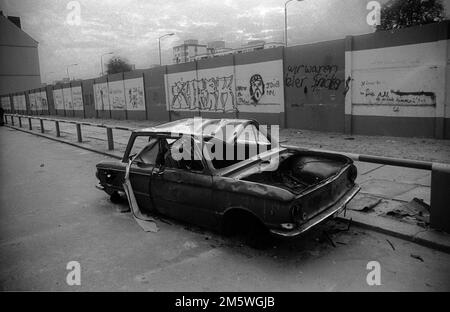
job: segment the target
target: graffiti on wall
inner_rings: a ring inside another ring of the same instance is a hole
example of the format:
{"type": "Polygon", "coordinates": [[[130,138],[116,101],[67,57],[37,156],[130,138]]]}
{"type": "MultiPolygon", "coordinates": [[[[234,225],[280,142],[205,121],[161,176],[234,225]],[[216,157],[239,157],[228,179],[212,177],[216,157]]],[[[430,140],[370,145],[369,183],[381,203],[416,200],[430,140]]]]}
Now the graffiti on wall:
{"type": "Polygon", "coordinates": [[[47,95],[46,91],[40,91],[40,96],[39,100],[40,102],[40,106],[42,110],[48,110],[48,102],[47,95]]]}
{"type": "Polygon", "coordinates": [[[143,77],[137,78],[94,84],[93,91],[94,89],[95,108],[100,111],[117,110],[126,110],[145,111],[145,97],[143,79],[143,77]]]}
{"type": "Polygon", "coordinates": [[[124,92],[124,84],[122,80],[119,81],[109,82],[108,83],[109,98],[111,110],[125,110],[126,108],[124,92]]]}
{"type": "Polygon", "coordinates": [[[279,113],[284,111],[284,97],[283,74],[282,61],[279,60],[265,62],[241,65],[236,66],[236,99],[237,107],[240,112],[279,113]]]}
{"type": "Polygon", "coordinates": [[[431,92],[420,91],[416,92],[406,92],[398,90],[385,89],[381,86],[382,82],[378,81],[362,81],[359,90],[359,94],[366,99],[366,104],[385,105],[435,105],[436,101],[436,97],[435,93],[431,92]]]}
{"type": "Polygon", "coordinates": [[[10,97],[2,97],[1,100],[1,107],[5,110],[11,110],[11,108],[10,97]]]}
{"type": "Polygon", "coordinates": [[[337,91],[345,84],[344,79],[339,78],[338,74],[339,70],[339,66],[334,64],[328,65],[314,65],[296,64],[294,65],[288,65],[285,77],[285,86],[291,88],[302,88],[304,93],[306,94],[311,91],[314,92],[318,92],[324,90],[333,91],[337,91]]]}
{"type": "Polygon", "coordinates": [[[264,96],[276,96],[278,91],[280,87],[280,81],[275,79],[270,82],[264,82],[263,77],[259,74],[255,74],[251,76],[248,86],[238,84],[237,89],[237,101],[238,105],[251,105],[255,106],[259,104],[265,104],[261,101],[264,96]]]}
{"type": "Polygon", "coordinates": [[[35,93],[29,93],[28,96],[30,108],[31,111],[35,111],[37,110],[36,95],[35,93]]]}
{"type": "Polygon", "coordinates": [[[53,91],[53,97],[55,109],[60,110],[64,110],[64,103],[63,98],[62,89],[56,89],[54,90],[53,91]]]}
{"type": "Polygon", "coordinates": [[[236,110],[234,98],[233,85],[234,80],[232,75],[225,77],[215,77],[183,81],[183,78],[169,86],[169,104],[170,110],[191,110],[231,112],[236,110]]]}
{"type": "Polygon", "coordinates": [[[73,104],[71,88],[70,87],[68,88],[64,88],[62,89],[63,97],[64,104],[65,110],[73,110],[73,104]]]}
{"type": "Polygon", "coordinates": [[[432,106],[436,105],[436,93],[429,90],[422,90],[423,84],[420,89],[416,89],[413,85],[407,86],[403,82],[403,86],[397,83],[391,83],[389,79],[387,80],[381,79],[369,79],[357,80],[353,85],[356,90],[354,90],[354,102],[358,104],[377,105],[408,106],[432,106]]]}
{"type": "Polygon", "coordinates": [[[109,98],[108,94],[109,94],[108,90],[108,86],[106,82],[104,83],[99,83],[94,84],[93,91],[94,89],[94,94],[95,106],[96,110],[101,111],[106,111],[110,109],[109,98]]]}
{"type": "Polygon", "coordinates": [[[130,79],[126,79],[123,83],[125,95],[125,106],[127,110],[141,111],[145,111],[145,96],[143,78],[139,76],[139,78],[130,79]]]}
{"type": "Polygon", "coordinates": [[[13,101],[14,109],[17,110],[21,110],[25,111],[26,109],[26,102],[25,95],[23,94],[21,95],[17,95],[13,96],[13,101]]]}
{"type": "Polygon", "coordinates": [[[77,86],[75,87],[71,87],[72,96],[73,106],[73,110],[80,111],[84,110],[83,99],[81,86],[77,86]]]}
{"type": "Polygon", "coordinates": [[[45,91],[36,91],[38,92],[33,92],[28,94],[28,97],[31,111],[36,111],[47,110],[48,108],[48,103],[46,93],[45,91]]]}
{"type": "Polygon", "coordinates": [[[282,81],[282,60],[257,63],[229,66],[176,73],[166,75],[167,109],[174,111],[196,111],[225,113],[230,112],[247,112],[278,113],[284,111],[284,93],[282,81]]]}

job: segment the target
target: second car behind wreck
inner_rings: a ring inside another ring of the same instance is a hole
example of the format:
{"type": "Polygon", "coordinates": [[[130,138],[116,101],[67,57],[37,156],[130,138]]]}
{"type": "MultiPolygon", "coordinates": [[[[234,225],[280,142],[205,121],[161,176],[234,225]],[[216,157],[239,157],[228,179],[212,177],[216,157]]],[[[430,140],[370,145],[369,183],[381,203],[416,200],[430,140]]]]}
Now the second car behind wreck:
{"type": "Polygon", "coordinates": [[[342,211],[350,200],[356,195],[360,188],[355,182],[357,172],[352,160],[340,154],[316,152],[298,148],[290,148],[279,146],[277,141],[254,120],[226,119],[202,119],[192,118],[171,122],[154,127],[133,131],[121,162],[106,161],[97,164],[97,176],[101,188],[112,197],[123,191],[123,181],[128,164],[131,185],[141,212],[156,213],[212,229],[229,229],[239,225],[256,224],[279,236],[296,236],[331,216],[342,211]],[[221,147],[226,155],[223,159],[213,157],[221,147]],[[173,156],[173,150],[185,156],[180,159],[173,156]],[[232,127],[233,131],[227,131],[227,127],[232,127]]]}

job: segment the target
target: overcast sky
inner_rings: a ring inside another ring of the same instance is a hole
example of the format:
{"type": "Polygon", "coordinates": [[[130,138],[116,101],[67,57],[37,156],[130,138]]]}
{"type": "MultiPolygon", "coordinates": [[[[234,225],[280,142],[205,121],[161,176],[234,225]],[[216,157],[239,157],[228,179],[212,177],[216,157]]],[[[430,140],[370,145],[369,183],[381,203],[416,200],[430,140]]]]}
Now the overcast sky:
{"type": "MultiPolygon", "coordinates": [[[[60,79],[66,76],[66,65],[74,63],[80,64],[69,71],[77,78],[89,78],[98,76],[101,71],[100,54],[111,51],[118,55],[126,58],[138,68],[147,68],[152,64],[158,64],[158,37],[169,32],[175,32],[175,36],[165,38],[162,42],[163,63],[168,64],[172,63],[172,47],[188,39],[197,39],[202,43],[217,40],[225,40],[227,47],[235,48],[251,40],[262,39],[268,41],[282,42],[284,29],[284,0],[114,0],[79,0],[81,11],[81,25],[68,25],[67,16],[71,11],[66,7],[70,0],[0,0],[0,9],[7,15],[21,16],[22,28],[39,43],[40,68],[43,81],[50,81],[60,79]]],[[[289,45],[299,44],[341,38],[347,35],[368,33],[374,31],[366,22],[368,0],[305,0],[301,2],[293,1],[288,4],[288,23],[289,45]]]]}

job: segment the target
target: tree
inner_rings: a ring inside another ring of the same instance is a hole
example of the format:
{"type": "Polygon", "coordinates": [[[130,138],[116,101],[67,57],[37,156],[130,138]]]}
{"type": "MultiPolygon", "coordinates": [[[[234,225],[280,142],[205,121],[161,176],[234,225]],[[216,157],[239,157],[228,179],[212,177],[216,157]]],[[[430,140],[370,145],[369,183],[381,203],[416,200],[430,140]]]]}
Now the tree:
{"type": "Polygon", "coordinates": [[[126,60],[120,57],[112,57],[107,64],[107,74],[111,74],[124,72],[131,71],[132,67],[130,63],[126,60]]]}
{"type": "Polygon", "coordinates": [[[376,27],[377,31],[397,29],[409,27],[417,25],[423,25],[431,23],[443,21],[445,18],[445,12],[441,0],[391,0],[384,4],[381,10],[381,24],[376,27]]]}

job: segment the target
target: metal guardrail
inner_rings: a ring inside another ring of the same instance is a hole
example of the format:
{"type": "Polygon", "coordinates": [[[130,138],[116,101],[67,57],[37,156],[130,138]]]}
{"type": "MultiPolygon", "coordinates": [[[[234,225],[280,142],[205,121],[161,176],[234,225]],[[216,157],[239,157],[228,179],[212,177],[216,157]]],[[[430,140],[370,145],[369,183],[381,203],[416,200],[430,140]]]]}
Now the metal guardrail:
{"type": "MultiPolygon", "coordinates": [[[[103,124],[99,124],[86,122],[81,122],[68,120],[34,116],[14,114],[5,114],[5,121],[7,124],[7,116],[9,116],[11,120],[11,124],[14,125],[14,117],[18,118],[19,123],[19,127],[22,127],[22,118],[28,119],[29,130],[32,130],[32,125],[31,120],[33,119],[40,120],[41,133],[45,132],[43,121],[51,121],[55,122],[56,137],[60,137],[60,132],[59,123],[67,123],[76,125],[77,139],[78,142],[82,142],[82,136],[81,125],[103,128],[106,128],[106,132],[108,145],[108,150],[114,150],[113,129],[117,130],[134,131],[135,129],[126,127],[116,126],[108,126],[103,124]]],[[[404,159],[385,157],[350,153],[340,152],[338,153],[348,157],[356,161],[403,167],[427,170],[432,170],[433,164],[432,162],[420,161],[404,159]]],[[[306,149],[312,151],[332,153],[336,154],[338,152],[320,149],[306,149]]],[[[298,149],[298,147],[283,144],[283,146],[291,148],[298,149]]]]}
{"type": "MultiPolygon", "coordinates": [[[[430,223],[432,227],[444,230],[450,233],[450,206],[448,207],[450,200],[450,165],[438,163],[376,156],[338,152],[356,161],[386,165],[426,170],[431,171],[431,204],[432,208],[430,212],[430,223]]],[[[76,125],[77,137],[78,142],[82,142],[82,125],[104,128],[106,129],[106,133],[108,145],[108,150],[114,150],[113,129],[128,131],[134,131],[135,129],[124,127],[113,127],[102,124],[91,123],[41,117],[13,114],[4,114],[5,123],[8,123],[7,117],[10,117],[11,123],[14,127],[14,118],[18,118],[19,127],[22,127],[22,118],[28,119],[29,130],[33,130],[31,120],[34,119],[40,120],[41,134],[45,131],[43,121],[51,121],[55,122],[56,137],[60,137],[60,132],[59,123],[68,123],[76,125]]],[[[307,149],[305,150],[331,153],[336,154],[336,152],[332,151],[313,149],[307,149]]],[[[299,149],[298,147],[283,145],[284,146],[299,149]]]]}
{"type": "Polygon", "coordinates": [[[114,146],[113,129],[118,130],[128,131],[132,131],[136,129],[131,128],[116,126],[109,126],[102,124],[93,123],[85,122],[81,122],[68,120],[34,116],[27,115],[11,114],[4,114],[5,123],[8,124],[8,117],[10,117],[10,122],[13,127],[15,124],[15,117],[18,121],[20,129],[23,128],[22,119],[28,119],[28,129],[33,131],[32,120],[34,119],[40,121],[40,132],[45,134],[44,121],[52,121],[55,123],[55,127],[56,137],[61,137],[60,123],[74,124],[76,128],[77,138],[77,142],[83,142],[82,130],[82,126],[88,126],[102,128],[106,128],[106,133],[108,146],[108,150],[114,150],[114,146]]]}

